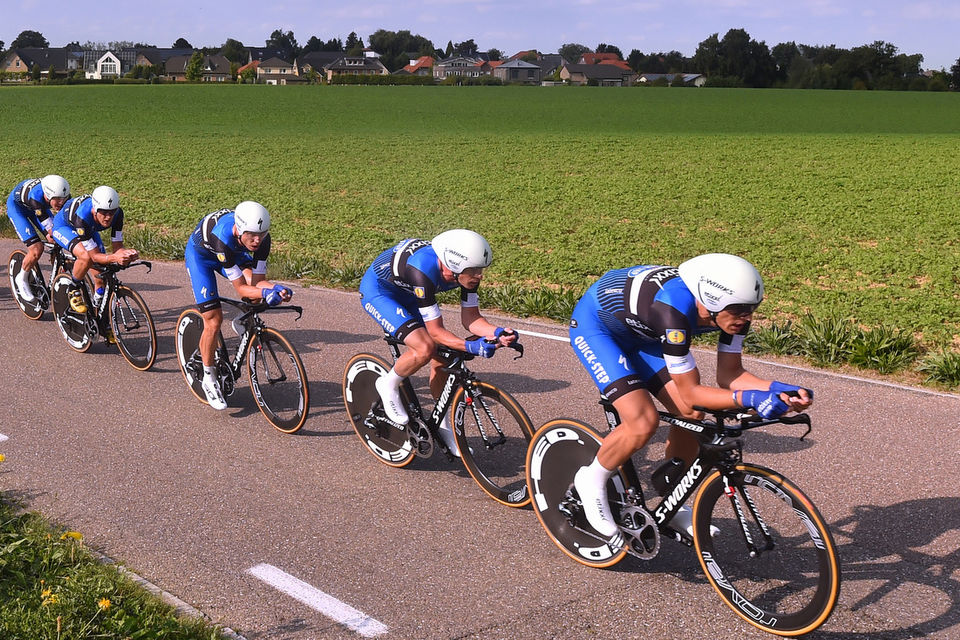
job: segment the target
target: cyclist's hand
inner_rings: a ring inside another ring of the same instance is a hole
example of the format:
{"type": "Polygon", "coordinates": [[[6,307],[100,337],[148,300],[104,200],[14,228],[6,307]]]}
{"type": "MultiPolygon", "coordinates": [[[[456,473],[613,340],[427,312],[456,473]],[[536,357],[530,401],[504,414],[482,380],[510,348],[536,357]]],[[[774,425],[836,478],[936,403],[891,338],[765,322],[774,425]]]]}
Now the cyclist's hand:
{"type": "Polygon", "coordinates": [[[496,327],[494,334],[494,338],[496,338],[501,346],[508,346],[514,343],[518,340],[518,334],[510,328],[500,327],[496,327]]]}
{"type": "Polygon", "coordinates": [[[279,292],[281,296],[284,301],[289,301],[293,295],[293,291],[289,288],[284,285],[280,284],[275,284],[273,289],[279,292]]]}
{"type": "Polygon", "coordinates": [[[768,390],[782,395],[779,397],[789,405],[791,410],[798,411],[802,411],[809,407],[813,402],[814,394],[813,390],[806,388],[777,381],[772,381],[768,390]]]}
{"type": "Polygon", "coordinates": [[[750,390],[744,390],[739,393],[741,393],[741,402],[744,407],[752,408],[761,416],[767,419],[771,419],[779,417],[787,412],[791,408],[781,400],[778,393],[774,391],[750,390]]]}
{"type": "Polygon", "coordinates": [[[139,256],[138,252],[136,250],[127,248],[117,249],[115,253],[116,263],[124,266],[128,265],[139,256]]]}
{"type": "Polygon", "coordinates": [[[271,307],[275,307],[279,305],[283,302],[283,297],[280,291],[276,290],[279,285],[275,285],[273,288],[264,288],[262,291],[263,298],[267,305],[271,307]]]}
{"type": "Polygon", "coordinates": [[[465,350],[467,353],[485,358],[492,358],[497,347],[497,342],[491,342],[482,337],[478,337],[471,340],[465,340],[465,350]]]}

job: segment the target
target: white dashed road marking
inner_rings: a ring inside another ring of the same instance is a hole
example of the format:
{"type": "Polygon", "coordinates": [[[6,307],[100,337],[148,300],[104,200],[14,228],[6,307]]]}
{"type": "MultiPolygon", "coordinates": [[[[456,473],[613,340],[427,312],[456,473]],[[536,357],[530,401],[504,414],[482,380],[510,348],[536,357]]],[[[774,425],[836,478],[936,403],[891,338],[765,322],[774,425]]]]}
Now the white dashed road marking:
{"type": "Polygon", "coordinates": [[[364,637],[375,637],[386,633],[388,629],[385,625],[356,609],[271,565],[263,563],[248,569],[249,573],[286,594],[364,637]]]}

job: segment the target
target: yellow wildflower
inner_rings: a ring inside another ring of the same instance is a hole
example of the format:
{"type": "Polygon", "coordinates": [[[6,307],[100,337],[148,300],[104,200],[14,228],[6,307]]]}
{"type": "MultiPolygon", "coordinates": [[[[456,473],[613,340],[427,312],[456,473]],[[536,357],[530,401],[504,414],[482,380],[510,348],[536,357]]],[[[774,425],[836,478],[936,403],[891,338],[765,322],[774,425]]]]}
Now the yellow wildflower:
{"type": "Polygon", "coordinates": [[[72,531],[66,531],[59,539],[64,540],[70,538],[74,539],[78,541],[83,541],[83,536],[80,532],[72,531]]]}
{"type": "Polygon", "coordinates": [[[98,608],[104,611],[108,610],[111,606],[111,602],[108,598],[103,598],[98,601],[98,608]]]}
{"type": "Polygon", "coordinates": [[[42,603],[42,606],[45,606],[58,603],[59,599],[58,594],[51,594],[46,597],[42,603]]]}
{"type": "Polygon", "coordinates": [[[46,589],[41,592],[41,598],[46,598],[50,596],[52,594],[52,590],[49,588],[46,589]]]}
{"type": "Polygon", "coordinates": [[[1,463],[5,461],[5,456],[2,454],[0,454],[0,463],[1,463]]]}

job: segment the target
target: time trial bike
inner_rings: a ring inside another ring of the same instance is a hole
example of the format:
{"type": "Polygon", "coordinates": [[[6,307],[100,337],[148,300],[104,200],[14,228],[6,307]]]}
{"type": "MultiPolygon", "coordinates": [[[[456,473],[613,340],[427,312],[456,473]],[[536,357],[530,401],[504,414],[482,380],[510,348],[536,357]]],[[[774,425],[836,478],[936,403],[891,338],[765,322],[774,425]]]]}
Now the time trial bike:
{"type": "MultiPolygon", "coordinates": [[[[409,465],[416,456],[431,457],[437,444],[449,458],[454,458],[437,432],[444,416],[448,413],[464,466],[483,491],[496,501],[511,507],[523,507],[530,501],[525,482],[524,463],[527,444],[533,433],[533,426],[525,411],[510,394],[494,385],[480,380],[465,364],[476,356],[438,344],[438,356],[447,362],[440,370],[447,376],[440,396],[429,414],[422,409],[410,379],[405,379],[401,387],[401,396],[406,404],[410,421],[406,426],[395,423],[386,418],[375,383],[379,377],[388,373],[392,365],[379,356],[368,353],[355,354],[347,363],[343,377],[343,394],[346,410],[354,429],[366,449],[385,465],[399,468],[409,465]]],[[[400,355],[403,342],[385,334],[394,362],[400,355]]],[[[515,341],[510,347],[522,358],[523,346],[515,341]]]]}
{"type": "MultiPolygon", "coordinates": [[[[660,412],[660,421],[695,433],[702,444],[697,458],[687,467],[678,459],[668,461],[653,473],[654,486],[659,485],[661,498],[646,502],[632,459],[622,466],[606,484],[611,508],[620,529],[611,539],[602,538],[588,523],[573,482],[576,471],[594,459],[603,438],[589,426],[574,420],[560,418],[547,422],[535,433],[528,450],[526,471],[534,511],[553,542],[571,558],[590,567],[610,567],[629,555],[648,561],[657,555],[663,537],[694,548],[705,576],[723,601],[741,618],[764,631],[783,636],[797,636],[813,631],[827,620],[838,600],[841,578],[837,549],[827,524],[811,500],[789,478],[769,468],[742,461],[742,439],[749,430],[775,424],[807,426],[803,438],[812,430],[808,414],[766,420],[753,414],[701,409],[713,415],[712,419],[693,420],[660,412]],[[692,495],[693,536],[671,529],[667,524],[692,495]]],[[[601,399],[611,430],[619,424],[619,417],[611,402],[601,399]]]]}
{"type": "Polygon", "coordinates": [[[138,265],[152,271],[152,262],[140,260],[125,265],[111,264],[97,265],[104,288],[103,294],[98,298],[94,298],[92,284],[86,278],[80,284],[80,290],[87,309],[84,313],[75,311],[69,303],[69,291],[73,283],[73,276],[67,271],[60,271],[52,280],[51,299],[54,317],[61,334],[68,345],[77,352],[88,351],[94,340],[99,337],[110,343],[115,343],[123,356],[134,368],[142,371],[148,369],[154,364],[157,353],[157,337],[153,318],[144,300],[136,291],[120,282],[117,272],[138,265]]]}
{"type": "MultiPolygon", "coordinates": [[[[285,433],[295,433],[305,423],[309,410],[309,391],[306,370],[296,349],[280,331],[267,326],[260,315],[267,312],[296,312],[298,320],[303,314],[302,307],[291,305],[269,307],[263,299],[239,301],[221,297],[220,302],[235,308],[241,313],[230,323],[239,340],[232,358],[221,332],[218,336],[215,358],[220,388],[225,397],[232,396],[246,364],[255,401],[265,418],[277,429],[285,433]]],[[[202,314],[197,309],[187,309],[180,314],[177,325],[176,352],[181,371],[190,390],[202,403],[208,403],[202,387],[204,372],[199,345],[204,323],[202,314]]]]}
{"type": "MultiPolygon", "coordinates": [[[[72,254],[66,252],[56,243],[44,241],[43,244],[50,257],[51,270],[49,279],[44,278],[39,262],[33,267],[27,277],[27,281],[34,295],[34,301],[28,301],[23,298],[15,282],[15,278],[21,273],[23,261],[27,253],[21,249],[17,249],[12,252],[8,260],[8,273],[11,290],[19,308],[26,317],[32,320],[39,320],[46,309],[50,307],[51,294],[54,278],[62,271],[69,271],[74,261],[72,254]]],[[[88,287],[91,291],[96,290],[89,272],[84,276],[88,287]]]]}

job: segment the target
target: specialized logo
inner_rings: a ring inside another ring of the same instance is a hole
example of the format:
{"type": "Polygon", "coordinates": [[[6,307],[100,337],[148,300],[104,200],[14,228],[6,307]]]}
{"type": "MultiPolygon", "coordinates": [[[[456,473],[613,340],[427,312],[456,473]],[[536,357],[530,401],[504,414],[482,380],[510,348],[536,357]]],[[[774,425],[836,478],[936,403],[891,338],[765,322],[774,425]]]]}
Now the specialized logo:
{"type": "Polygon", "coordinates": [[[729,295],[733,295],[734,291],[722,284],[710,279],[706,276],[701,276],[700,281],[701,282],[709,286],[719,290],[729,295]]]}
{"type": "Polygon", "coordinates": [[[685,494],[693,485],[703,472],[703,467],[698,458],[670,494],[654,512],[658,523],[663,523],[666,519],[668,513],[680,504],[685,494]]]}
{"type": "Polygon", "coordinates": [[[396,307],[396,311],[397,315],[403,318],[407,318],[407,314],[405,310],[401,307],[396,307]]]}
{"type": "Polygon", "coordinates": [[[669,329],[665,335],[665,339],[666,343],[678,345],[686,343],[686,331],[679,329],[669,329]]]}
{"type": "Polygon", "coordinates": [[[439,424],[448,407],[448,402],[456,381],[456,376],[451,374],[446,381],[440,396],[437,401],[433,412],[432,419],[438,424],[439,424]]]}
{"type": "Polygon", "coordinates": [[[629,361],[627,359],[623,354],[620,354],[618,361],[627,371],[633,371],[629,361]]]}
{"type": "Polygon", "coordinates": [[[415,286],[413,291],[415,296],[422,299],[425,298],[425,291],[424,287],[417,286],[416,288],[415,286]]]}

